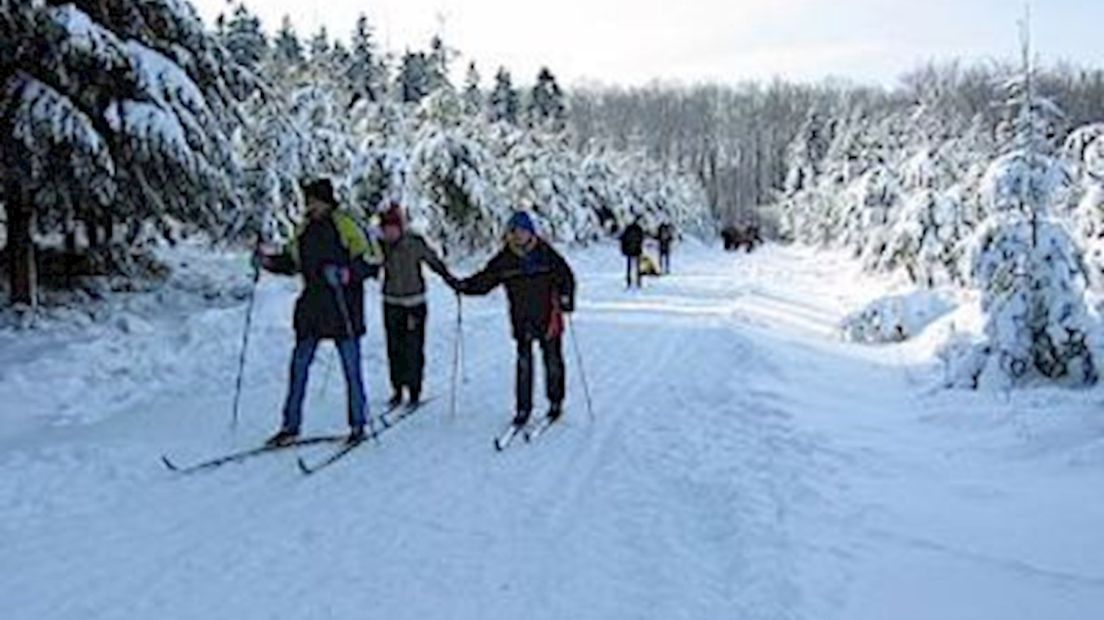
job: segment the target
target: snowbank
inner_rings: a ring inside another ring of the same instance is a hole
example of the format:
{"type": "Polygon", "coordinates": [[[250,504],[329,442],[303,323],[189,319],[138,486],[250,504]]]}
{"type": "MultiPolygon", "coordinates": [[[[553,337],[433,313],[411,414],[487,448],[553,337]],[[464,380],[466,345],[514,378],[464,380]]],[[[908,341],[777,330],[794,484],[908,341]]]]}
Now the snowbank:
{"type": "Polygon", "coordinates": [[[901,342],[917,335],[933,322],[949,312],[955,307],[952,303],[937,293],[926,290],[919,290],[911,293],[880,298],[845,318],[842,327],[846,340],[863,343],[876,343],[901,342]]]}

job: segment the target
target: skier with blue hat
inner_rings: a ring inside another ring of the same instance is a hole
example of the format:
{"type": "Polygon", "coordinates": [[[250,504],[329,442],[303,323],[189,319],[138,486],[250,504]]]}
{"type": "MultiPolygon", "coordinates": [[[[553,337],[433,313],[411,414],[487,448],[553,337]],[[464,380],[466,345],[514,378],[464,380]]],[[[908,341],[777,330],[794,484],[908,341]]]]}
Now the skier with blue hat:
{"type": "Polygon", "coordinates": [[[562,352],[563,314],[574,311],[575,280],[573,272],[563,257],[547,242],[538,235],[532,217],[526,211],[517,211],[508,219],[505,247],[491,259],[481,271],[457,283],[457,292],[469,295],[485,295],[501,284],[506,288],[513,334],[517,345],[515,426],[520,428],[527,424],[532,410],[533,343],[539,343],[542,351],[545,371],[545,383],[549,405],[547,416],[551,422],[560,418],[565,394],[565,369],[562,352]]]}

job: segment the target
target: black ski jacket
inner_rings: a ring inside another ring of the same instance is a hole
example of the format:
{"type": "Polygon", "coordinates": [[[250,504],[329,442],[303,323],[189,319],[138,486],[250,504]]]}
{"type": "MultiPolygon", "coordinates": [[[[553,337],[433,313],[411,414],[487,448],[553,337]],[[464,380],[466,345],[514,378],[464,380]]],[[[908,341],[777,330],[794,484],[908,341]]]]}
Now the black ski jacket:
{"type": "Polygon", "coordinates": [[[533,248],[522,256],[507,246],[494,256],[481,271],[459,283],[458,291],[471,295],[485,295],[501,284],[505,286],[509,304],[513,336],[519,340],[529,337],[543,337],[549,327],[555,302],[565,311],[572,311],[574,307],[575,283],[574,274],[564,258],[542,239],[537,239],[533,248]]]}

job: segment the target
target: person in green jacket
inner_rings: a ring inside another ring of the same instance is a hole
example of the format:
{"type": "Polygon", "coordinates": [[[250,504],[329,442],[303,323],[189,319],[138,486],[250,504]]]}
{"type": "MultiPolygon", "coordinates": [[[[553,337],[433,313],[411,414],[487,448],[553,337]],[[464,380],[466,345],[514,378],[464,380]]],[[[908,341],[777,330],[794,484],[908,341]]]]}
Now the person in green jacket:
{"type": "Polygon", "coordinates": [[[373,247],[353,218],[338,209],[331,181],[323,179],[303,184],[302,189],[305,196],[307,217],[292,243],[280,253],[258,252],[255,260],[268,271],[286,275],[301,275],[305,284],[295,306],[294,321],[296,340],[290,367],[289,387],[284,407],[281,429],[267,441],[271,445],[287,445],[299,436],[310,365],[320,340],[333,340],[339,352],[347,385],[348,403],[349,442],[359,442],[365,437],[364,427],[367,422],[367,396],[361,372],[360,337],[365,334],[363,280],[378,275],[381,256],[378,247],[373,247]]]}

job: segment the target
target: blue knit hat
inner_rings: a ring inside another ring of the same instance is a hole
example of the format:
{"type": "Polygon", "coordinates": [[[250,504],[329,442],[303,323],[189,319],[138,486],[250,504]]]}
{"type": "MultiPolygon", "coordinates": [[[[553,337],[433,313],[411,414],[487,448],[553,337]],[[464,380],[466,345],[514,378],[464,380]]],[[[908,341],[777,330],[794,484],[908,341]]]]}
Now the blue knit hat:
{"type": "Polygon", "coordinates": [[[519,229],[524,230],[532,234],[536,234],[536,227],[530,215],[524,211],[517,211],[510,218],[507,225],[507,230],[515,230],[519,229]]]}

